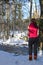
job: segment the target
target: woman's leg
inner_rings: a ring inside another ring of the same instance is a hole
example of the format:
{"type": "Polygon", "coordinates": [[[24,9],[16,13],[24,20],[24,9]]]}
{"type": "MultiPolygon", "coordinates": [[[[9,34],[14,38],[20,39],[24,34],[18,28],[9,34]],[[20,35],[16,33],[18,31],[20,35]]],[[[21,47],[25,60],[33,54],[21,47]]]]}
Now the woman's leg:
{"type": "Polygon", "coordinates": [[[37,50],[38,44],[38,40],[35,39],[34,46],[34,59],[37,59],[37,50]]]}
{"type": "Polygon", "coordinates": [[[29,43],[29,55],[32,55],[32,44],[29,43]]]}
{"type": "Polygon", "coordinates": [[[34,47],[34,59],[37,59],[37,44],[35,42],[34,47]]]}
{"type": "Polygon", "coordinates": [[[32,39],[29,39],[29,60],[32,60],[32,39]]]}

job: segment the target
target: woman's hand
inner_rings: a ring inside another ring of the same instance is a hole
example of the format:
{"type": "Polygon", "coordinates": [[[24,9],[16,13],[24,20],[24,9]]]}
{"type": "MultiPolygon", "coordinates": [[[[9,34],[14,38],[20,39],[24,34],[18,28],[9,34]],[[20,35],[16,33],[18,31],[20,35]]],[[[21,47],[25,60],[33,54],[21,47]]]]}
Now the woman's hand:
{"type": "Polygon", "coordinates": [[[29,27],[28,25],[28,29],[29,31],[29,27]]]}

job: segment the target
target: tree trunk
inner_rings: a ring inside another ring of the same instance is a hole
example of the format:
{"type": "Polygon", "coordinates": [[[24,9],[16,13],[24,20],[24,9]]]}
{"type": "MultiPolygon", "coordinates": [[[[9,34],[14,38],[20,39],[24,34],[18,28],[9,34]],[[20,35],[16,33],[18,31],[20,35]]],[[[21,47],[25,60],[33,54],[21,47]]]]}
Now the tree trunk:
{"type": "MultiPolygon", "coordinates": [[[[42,28],[43,24],[42,26],[43,22],[43,0],[39,0],[40,4],[41,13],[40,18],[40,24],[39,24],[41,32],[42,32],[43,26],[42,28]]],[[[40,49],[42,49],[42,44],[43,44],[41,40],[40,45],[40,49]]],[[[40,38],[41,36],[40,40],[42,38],[42,34],[40,32],[40,38]]]]}
{"type": "Polygon", "coordinates": [[[43,0],[39,0],[41,8],[41,19],[43,19],[43,0]]]}
{"type": "Polygon", "coordinates": [[[31,2],[30,7],[30,20],[28,21],[32,21],[31,20],[32,15],[31,17],[32,14],[32,0],[30,0],[30,4],[31,2]]]}

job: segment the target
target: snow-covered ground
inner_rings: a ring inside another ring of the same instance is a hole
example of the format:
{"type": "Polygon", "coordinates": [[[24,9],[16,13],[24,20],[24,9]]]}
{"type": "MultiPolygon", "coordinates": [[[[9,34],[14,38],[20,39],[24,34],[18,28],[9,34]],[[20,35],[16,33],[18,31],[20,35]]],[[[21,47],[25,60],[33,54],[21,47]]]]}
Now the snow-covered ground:
{"type": "Polygon", "coordinates": [[[3,44],[8,45],[6,44],[13,45],[18,45],[27,44],[29,43],[25,41],[25,40],[17,38],[9,38],[8,40],[4,41],[3,40],[3,44]]]}
{"type": "Polygon", "coordinates": [[[34,60],[30,61],[28,59],[28,55],[21,55],[23,54],[19,55],[16,55],[13,53],[14,54],[2,51],[0,51],[0,65],[43,65],[43,55],[40,57],[39,55],[37,60],[32,59],[34,60]]]}
{"type": "MultiPolygon", "coordinates": [[[[3,51],[0,50],[0,65],[43,65],[43,53],[42,50],[40,52],[38,52],[38,59],[37,60],[34,60],[34,57],[32,61],[30,61],[28,60],[28,54],[25,54],[25,53],[27,53],[28,51],[26,51],[25,47],[24,48],[21,47],[16,49],[18,49],[18,53],[20,52],[20,54],[10,53],[3,51]],[[21,51],[24,52],[24,55],[21,53],[21,51]]],[[[9,39],[7,40],[4,38],[4,40],[3,39],[0,39],[0,44],[2,44],[3,43],[3,44],[8,46],[8,45],[22,45],[22,44],[28,44],[29,43],[21,38],[23,38],[23,36],[25,36],[27,33],[24,32],[21,33],[21,32],[18,32],[19,31],[15,32],[13,39],[12,37],[9,37],[9,39]]],[[[2,50],[5,50],[6,49],[6,47],[2,47],[2,50]]],[[[12,35],[12,32],[11,32],[11,35],[12,35]]],[[[8,51],[8,48],[7,51],[8,51]]],[[[15,50],[15,48],[14,49],[15,50]]],[[[8,47],[9,48],[9,47],[8,47]]],[[[10,49],[9,49],[10,50],[10,49]]],[[[17,50],[16,50],[17,51],[17,50]]]]}
{"type": "MultiPolygon", "coordinates": [[[[3,41],[3,39],[0,39],[0,45],[2,43],[6,45],[8,44],[11,45],[18,45],[16,44],[20,45],[24,44],[28,44],[28,42],[22,39],[23,37],[27,35],[27,31],[22,32],[18,31],[15,31],[14,34],[14,37],[9,36],[9,39],[6,40],[5,36],[3,41]]],[[[10,33],[11,36],[13,34],[12,30],[10,33]]]]}

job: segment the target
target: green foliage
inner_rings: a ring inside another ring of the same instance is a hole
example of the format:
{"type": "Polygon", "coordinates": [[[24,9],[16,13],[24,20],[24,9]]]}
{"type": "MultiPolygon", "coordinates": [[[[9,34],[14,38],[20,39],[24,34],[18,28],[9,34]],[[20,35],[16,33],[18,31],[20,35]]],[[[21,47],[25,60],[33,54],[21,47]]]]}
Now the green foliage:
{"type": "Polygon", "coordinates": [[[17,20],[15,23],[15,25],[18,25],[19,24],[17,20]]]}
{"type": "Polygon", "coordinates": [[[41,19],[39,24],[41,29],[43,29],[43,19],[41,19]]]}
{"type": "Polygon", "coordinates": [[[8,0],[4,0],[6,3],[10,1],[8,0]]]}
{"type": "Polygon", "coordinates": [[[24,35],[23,40],[28,41],[28,37],[26,35],[25,37],[24,35]]]}
{"type": "Polygon", "coordinates": [[[5,14],[6,13],[2,12],[2,16],[5,16],[5,14]]]}

